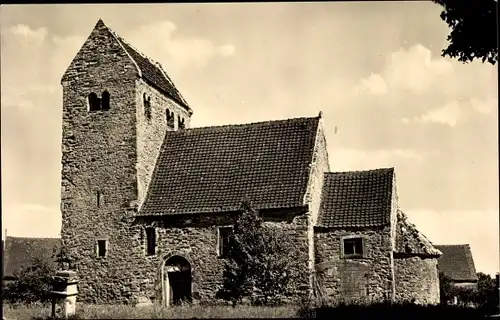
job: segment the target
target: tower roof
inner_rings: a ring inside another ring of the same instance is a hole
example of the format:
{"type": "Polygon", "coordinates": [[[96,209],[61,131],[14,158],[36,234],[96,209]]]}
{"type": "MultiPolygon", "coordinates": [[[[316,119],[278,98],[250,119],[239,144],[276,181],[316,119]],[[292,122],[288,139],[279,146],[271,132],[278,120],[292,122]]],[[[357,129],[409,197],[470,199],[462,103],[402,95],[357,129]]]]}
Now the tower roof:
{"type": "Polygon", "coordinates": [[[146,199],[139,214],[145,216],[190,213],[229,212],[239,210],[243,200],[250,200],[256,209],[287,208],[303,206],[312,161],[319,121],[319,117],[301,118],[236,125],[217,126],[182,130],[167,133],[158,158],[146,199]]]}
{"type": "MultiPolygon", "coordinates": [[[[99,19],[94,28],[89,38],[91,38],[96,30],[107,31],[120,45],[137,68],[137,74],[147,83],[170,98],[184,108],[192,115],[192,110],[163,68],[160,63],[157,62],[148,57],[135,48],[110,28],[104,24],[103,20],[99,19]]],[[[94,41],[99,39],[95,38],[94,41]]]]}
{"type": "Polygon", "coordinates": [[[140,70],[143,79],[158,90],[169,96],[176,102],[185,108],[191,111],[187,103],[170,78],[163,69],[160,63],[152,61],[152,60],[144,55],[134,48],[118,35],[111,30],[127,52],[137,65],[140,70]]]}

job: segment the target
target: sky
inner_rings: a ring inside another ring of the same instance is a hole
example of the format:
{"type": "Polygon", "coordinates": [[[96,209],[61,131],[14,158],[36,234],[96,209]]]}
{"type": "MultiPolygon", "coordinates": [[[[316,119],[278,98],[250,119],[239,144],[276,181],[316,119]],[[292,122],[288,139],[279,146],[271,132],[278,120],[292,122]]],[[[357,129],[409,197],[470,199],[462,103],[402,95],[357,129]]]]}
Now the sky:
{"type": "Polygon", "coordinates": [[[477,270],[492,274],[499,271],[498,107],[498,67],[478,62],[464,64],[440,55],[447,44],[448,27],[439,17],[442,8],[431,2],[392,2],[169,4],[141,5],[4,5],[0,7],[1,29],[1,85],[2,227],[11,236],[58,237],[61,225],[60,200],[62,92],[61,76],[99,19],[146,55],[161,63],[194,111],[191,125],[195,127],[314,116],[323,113],[330,163],[333,171],[361,170],[388,167],[395,167],[400,207],[426,236],[435,244],[470,244],[477,270]]]}

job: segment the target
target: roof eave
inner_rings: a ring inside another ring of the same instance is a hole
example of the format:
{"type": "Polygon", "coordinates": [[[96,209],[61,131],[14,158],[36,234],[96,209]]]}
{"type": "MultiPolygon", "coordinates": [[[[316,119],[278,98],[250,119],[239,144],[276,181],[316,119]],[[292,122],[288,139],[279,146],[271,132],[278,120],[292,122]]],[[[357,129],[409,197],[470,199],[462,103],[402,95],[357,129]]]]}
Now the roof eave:
{"type": "MultiPolygon", "coordinates": [[[[216,211],[218,210],[207,211],[209,210],[202,210],[182,211],[176,212],[162,213],[150,212],[149,210],[139,211],[134,217],[141,218],[153,218],[168,217],[186,215],[186,216],[197,215],[222,214],[232,213],[240,211],[240,209],[230,208],[231,209],[216,211]]],[[[269,207],[255,208],[259,211],[280,210],[299,210],[304,212],[308,212],[309,208],[308,204],[304,205],[294,206],[273,207],[269,207]]]]}

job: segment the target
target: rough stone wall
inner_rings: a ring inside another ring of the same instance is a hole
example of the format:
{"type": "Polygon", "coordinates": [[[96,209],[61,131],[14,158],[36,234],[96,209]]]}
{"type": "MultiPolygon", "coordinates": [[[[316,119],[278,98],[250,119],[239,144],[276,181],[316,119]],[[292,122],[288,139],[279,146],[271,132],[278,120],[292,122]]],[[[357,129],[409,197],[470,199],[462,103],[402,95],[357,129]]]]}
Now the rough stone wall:
{"type": "Polygon", "coordinates": [[[453,285],[458,288],[467,289],[477,290],[477,282],[465,282],[459,283],[461,282],[457,282],[453,283],[453,285]]]}
{"type": "MultiPolygon", "coordinates": [[[[136,281],[140,284],[140,294],[158,302],[162,294],[161,271],[164,261],[174,255],[180,255],[184,257],[190,262],[192,271],[192,293],[196,302],[213,302],[217,291],[222,285],[225,260],[217,256],[218,241],[217,227],[233,224],[235,215],[205,215],[182,218],[175,224],[170,221],[155,221],[142,223],[136,236],[141,242],[142,257],[136,260],[127,267],[134,269],[138,277],[136,281]],[[145,256],[144,226],[152,226],[156,227],[157,241],[156,256],[145,256]]],[[[281,220],[269,221],[265,223],[290,233],[299,245],[306,245],[307,215],[303,214],[295,217],[292,221],[281,220]]],[[[308,258],[306,251],[303,258],[305,267],[307,266],[308,258]]],[[[298,296],[307,288],[299,288],[298,296]]],[[[307,287],[307,283],[302,284],[307,287]]]]}
{"type": "Polygon", "coordinates": [[[395,258],[396,292],[396,302],[411,302],[419,304],[438,304],[440,300],[439,281],[437,266],[437,259],[433,258],[407,257],[409,258],[395,258]]]}
{"type": "Polygon", "coordinates": [[[92,32],[62,78],[63,95],[62,180],[61,200],[62,226],[61,234],[63,242],[73,250],[77,259],[76,264],[81,280],[79,287],[79,300],[93,302],[127,301],[133,294],[132,282],[135,271],[128,268],[131,257],[137,254],[128,220],[135,212],[129,205],[137,199],[137,171],[135,83],[137,72],[135,64],[131,61],[122,47],[101,22],[92,32]],[[93,91],[100,97],[104,89],[110,93],[110,111],[88,112],[88,94],[93,91]],[[96,255],[96,240],[105,237],[109,242],[107,257],[99,259],[96,255]],[[101,194],[100,205],[97,204],[97,191],[101,194]]]}
{"type": "Polygon", "coordinates": [[[190,121],[190,116],[187,110],[183,108],[160,92],[146,83],[141,79],[136,79],[136,98],[137,110],[136,114],[137,120],[137,150],[138,162],[137,166],[138,182],[138,206],[140,207],[144,201],[156,162],[166,131],[178,129],[178,115],[185,120],[185,127],[189,129],[190,121]],[[175,127],[173,128],[167,126],[166,109],[174,113],[175,127]],[[143,99],[144,93],[150,99],[151,111],[149,120],[146,114],[143,99]]]}
{"type": "Polygon", "coordinates": [[[308,268],[311,272],[309,281],[309,285],[312,291],[314,287],[313,283],[315,275],[315,253],[314,230],[314,226],[316,225],[318,218],[321,199],[321,194],[324,181],[324,173],[330,171],[328,155],[322,120],[321,118],[320,120],[316,137],[315,148],[312,161],[310,179],[305,197],[305,201],[309,206],[309,215],[307,235],[308,235],[308,245],[309,263],[308,268]]]}
{"type": "MultiPolygon", "coordinates": [[[[390,254],[391,256],[391,267],[392,277],[394,280],[396,276],[395,273],[395,265],[394,252],[396,248],[397,223],[397,219],[399,206],[399,202],[397,190],[396,176],[393,172],[392,190],[391,201],[390,224],[391,222],[391,236],[392,250],[390,254]]],[[[393,301],[396,299],[396,282],[393,280],[390,294],[393,301]]]]}
{"type": "Polygon", "coordinates": [[[316,231],[315,237],[316,243],[316,272],[318,281],[326,297],[333,301],[339,302],[344,301],[350,302],[365,301],[385,301],[390,300],[394,280],[391,268],[392,254],[392,247],[390,227],[378,230],[373,229],[350,231],[352,230],[332,230],[316,231]],[[343,258],[341,254],[342,237],[363,236],[365,254],[364,258],[350,259],[343,258]]]}

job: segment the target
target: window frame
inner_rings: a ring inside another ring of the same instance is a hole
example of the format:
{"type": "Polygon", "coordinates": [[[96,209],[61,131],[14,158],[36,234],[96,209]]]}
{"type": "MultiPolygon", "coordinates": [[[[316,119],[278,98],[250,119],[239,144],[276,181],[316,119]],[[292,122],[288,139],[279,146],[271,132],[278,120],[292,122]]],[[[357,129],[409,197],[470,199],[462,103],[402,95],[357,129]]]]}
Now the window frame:
{"type": "Polygon", "coordinates": [[[340,247],[341,245],[341,257],[345,259],[361,259],[366,257],[366,240],[364,236],[358,235],[355,235],[351,236],[346,236],[342,237],[340,247]],[[345,248],[346,242],[352,242],[350,241],[354,242],[354,252],[353,254],[349,254],[345,252],[345,248]],[[356,253],[356,248],[355,241],[358,240],[361,242],[361,253],[356,253]]]}
{"type": "Polygon", "coordinates": [[[95,242],[95,253],[97,258],[100,259],[107,258],[109,253],[109,238],[105,237],[100,237],[102,238],[97,238],[95,242]],[[104,241],[104,255],[100,255],[100,247],[99,243],[101,242],[104,241]]]}

